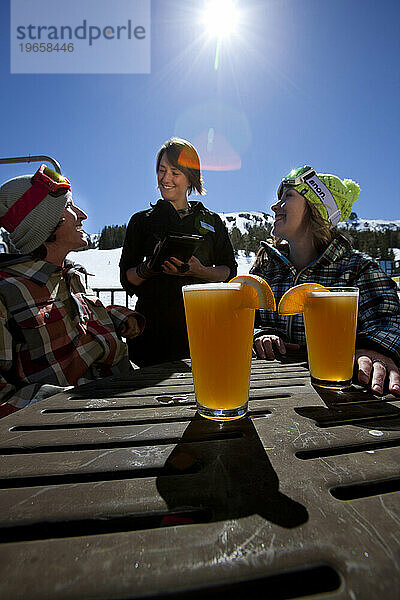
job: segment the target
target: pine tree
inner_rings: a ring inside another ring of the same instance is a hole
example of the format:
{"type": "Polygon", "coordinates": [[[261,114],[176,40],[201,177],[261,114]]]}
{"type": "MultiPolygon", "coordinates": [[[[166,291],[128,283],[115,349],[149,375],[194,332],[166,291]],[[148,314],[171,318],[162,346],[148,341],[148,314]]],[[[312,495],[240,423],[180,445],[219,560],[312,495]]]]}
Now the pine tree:
{"type": "Polygon", "coordinates": [[[230,237],[232,245],[236,253],[239,250],[244,249],[243,244],[243,235],[240,231],[235,225],[230,233],[230,237]]]}
{"type": "Polygon", "coordinates": [[[110,249],[122,247],[123,245],[126,233],[126,225],[113,225],[111,226],[105,226],[102,230],[100,236],[98,245],[99,249],[110,249]]]}

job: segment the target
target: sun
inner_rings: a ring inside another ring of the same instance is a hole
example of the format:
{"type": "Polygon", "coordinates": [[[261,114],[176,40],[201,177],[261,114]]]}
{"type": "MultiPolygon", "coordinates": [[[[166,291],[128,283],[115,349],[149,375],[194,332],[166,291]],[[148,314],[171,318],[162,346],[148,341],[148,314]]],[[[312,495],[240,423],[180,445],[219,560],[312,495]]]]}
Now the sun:
{"type": "Polygon", "coordinates": [[[220,38],[226,37],[234,32],[239,20],[239,13],[236,2],[233,0],[209,0],[204,9],[202,20],[209,35],[220,38]]]}

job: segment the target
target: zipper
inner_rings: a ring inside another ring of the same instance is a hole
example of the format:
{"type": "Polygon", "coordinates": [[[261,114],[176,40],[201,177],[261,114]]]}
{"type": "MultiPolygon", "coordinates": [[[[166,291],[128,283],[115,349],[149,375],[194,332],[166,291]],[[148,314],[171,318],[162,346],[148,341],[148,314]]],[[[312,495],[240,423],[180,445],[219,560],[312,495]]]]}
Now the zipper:
{"type": "MultiPolygon", "coordinates": [[[[289,342],[292,342],[291,333],[292,329],[293,317],[296,315],[290,315],[288,319],[286,331],[287,338],[289,342]]],[[[301,270],[296,276],[295,278],[293,288],[296,284],[297,286],[298,279],[302,272],[301,270]]]]}

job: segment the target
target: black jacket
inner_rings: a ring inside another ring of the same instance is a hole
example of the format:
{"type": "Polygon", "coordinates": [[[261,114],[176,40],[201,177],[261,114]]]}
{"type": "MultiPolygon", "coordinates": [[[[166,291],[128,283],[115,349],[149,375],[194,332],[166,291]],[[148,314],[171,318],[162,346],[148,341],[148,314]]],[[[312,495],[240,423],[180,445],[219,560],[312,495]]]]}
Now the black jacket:
{"type": "Polygon", "coordinates": [[[192,212],[181,219],[174,208],[168,201],[159,200],[155,206],[133,215],[128,225],[120,263],[121,284],[131,295],[135,294],[138,298],[136,309],[146,317],[146,326],[143,334],[134,340],[129,341],[130,359],[140,366],[159,363],[189,357],[189,353],[182,293],[182,286],[203,281],[192,277],[176,277],[163,274],[157,275],[145,281],[139,286],[134,286],[127,281],[126,274],[127,269],[137,266],[147,257],[152,256],[156,244],[169,232],[177,232],[203,235],[204,241],[194,254],[204,266],[213,266],[227,265],[230,269],[228,280],[236,275],[237,269],[232,245],[226,228],[218,214],[210,211],[199,201],[190,201],[192,212]]]}

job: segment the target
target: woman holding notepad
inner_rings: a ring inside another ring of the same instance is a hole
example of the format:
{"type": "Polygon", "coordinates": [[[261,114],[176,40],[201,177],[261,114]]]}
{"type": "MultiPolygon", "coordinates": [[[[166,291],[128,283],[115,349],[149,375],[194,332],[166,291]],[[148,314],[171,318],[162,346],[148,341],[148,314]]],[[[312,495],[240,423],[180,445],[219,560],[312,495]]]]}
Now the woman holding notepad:
{"type": "Polygon", "coordinates": [[[137,310],[141,307],[142,314],[146,316],[146,327],[139,343],[129,344],[130,357],[139,367],[189,357],[189,352],[182,292],[182,286],[193,283],[215,282],[228,280],[236,274],[237,267],[232,246],[226,228],[218,214],[210,211],[201,202],[187,199],[193,193],[204,194],[199,157],[197,151],[188,141],[173,137],[165,143],[158,153],[156,161],[157,185],[162,197],[155,205],[132,216],[128,225],[120,263],[121,283],[128,293],[138,295],[137,310]],[[193,242],[194,247],[192,256],[186,256],[193,242]],[[182,252],[181,257],[168,253],[173,252],[182,252]],[[184,255],[186,243],[189,248],[184,255]],[[196,237],[190,241],[191,235],[196,237]],[[186,240],[178,239],[186,236],[186,240]]]}

